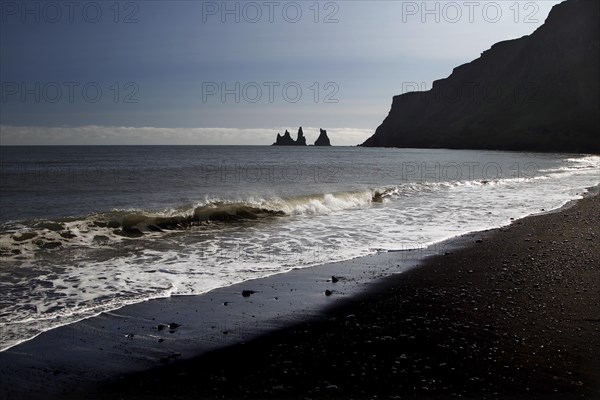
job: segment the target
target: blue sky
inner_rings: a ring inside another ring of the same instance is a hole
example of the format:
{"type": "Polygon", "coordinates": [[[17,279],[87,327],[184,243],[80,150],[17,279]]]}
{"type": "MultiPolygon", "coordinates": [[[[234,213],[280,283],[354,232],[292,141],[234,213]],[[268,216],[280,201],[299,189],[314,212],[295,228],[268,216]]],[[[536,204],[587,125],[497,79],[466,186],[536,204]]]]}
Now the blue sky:
{"type": "Polygon", "coordinates": [[[319,126],[328,130],[334,144],[357,145],[369,136],[388,113],[392,97],[416,86],[429,90],[432,80],[447,77],[455,66],[471,61],[496,42],[531,34],[545,19],[551,7],[559,1],[437,2],[368,1],[226,2],[175,1],[17,2],[2,0],[0,9],[1,144],[270,144],[278,131],[304,126],[309,142],[317,138],[319,126]]]}

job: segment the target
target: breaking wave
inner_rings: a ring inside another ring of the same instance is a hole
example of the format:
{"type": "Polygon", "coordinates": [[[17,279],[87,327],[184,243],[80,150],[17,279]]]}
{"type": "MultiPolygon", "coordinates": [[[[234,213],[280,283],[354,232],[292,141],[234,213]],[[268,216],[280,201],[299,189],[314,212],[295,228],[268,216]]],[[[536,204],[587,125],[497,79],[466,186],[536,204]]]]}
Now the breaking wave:
{"type": "MultiPolygon", "coordinates": [[[[388,181],[353,180],[321,189],[330,192],[286,197],[268,196],[270,188],[263,187],[262,197],[246,195],[231,199],[220,187],[214,189],[215,197],[176,203],[160,202],[172,208],[153,209],[142,198],[135,208],[59,218],[13,221],[0,224],[0,254],[6,262],[0,272],[0,289],[4,296],[0,313],[0,328],[5,333],[0,340],[0,351],[33,337],[43,331],[118,307],[152,298],[203,293],[215,288],[308,266],[349,259],[378,251],[420,248],[463,233],[505,225],[512,219],[555,208],[580,195],[582,188],[598,184],[599,156],[567,159],[526,176],[496,178],[483,175],[478,179],[455,181],[392,182],[388,181]]],[[[180,198],[194,199],[192,195],[173,192],[180,198]]],[[[284,191],[290,189],[286,186],[274,188],[284,191]]],[[[246,193],[257,193],[252,186],[246,193]]]]}
{"type": "MultiPolygon", "coordinates": [[[[25,260],[31,258],[39,251],[46,252],[70,246],[84,246],[103,247],[125,240],[141,238],[156,239],[166,234],[201,229],[209,231],[232,223],[241,224],[255,222],[266,222],[277,218],[326,214],[347,210],[368,208],[392,199],[459,187],[503,184],[513,181],[512,179],[447,182],[415,182],[373,189],[280,198],[261,199],[249,198],[237,201],[218,199],[206,199],[202,202],[159,211],[138,209],[118,210],[79,217],[70,217],[51,220],[35,220],[11,222],[0,225],[0,256],[16,260],[25,260]]],[[[542,176],[530,179],[543,179],[542,176]]]]}

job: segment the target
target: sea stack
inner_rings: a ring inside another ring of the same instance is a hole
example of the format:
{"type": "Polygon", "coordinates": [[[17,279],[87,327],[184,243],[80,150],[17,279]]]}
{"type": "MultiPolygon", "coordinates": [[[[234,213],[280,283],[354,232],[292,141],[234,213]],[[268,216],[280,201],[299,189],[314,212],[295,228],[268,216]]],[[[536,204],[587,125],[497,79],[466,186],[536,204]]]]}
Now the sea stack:
{"type": "Polygon", "coordinates": [[[297,136],[297,140],[292,139],[290,133],[286,130],[283,136],[278,133],[276,141],[272,146],[306,146],[306,139],[303,133],[302,127],[300,127],[297,136]]]}
{"type": "Polygon", "coordinates": [[[288,146],[295,145],[295,141],[291,138],[290,133],[286,130],[283,136],[279,134],[278,132],[276,142],[272,145],[275,146],[288,146]]]}
{"type": "Polygon", "coordinates": [[[320,129],[320,134],[317,140],[315,141],[314,146],[331,146],[331,144],[329,138],[328,138],[326,130],[320,129]]]}
{"type": "Polygon", "coordinates": [[[301,146],[306,146],[306,139],[304,136],[302,128],[300,126],[297,134],[297,139],[295,144],[301,146]]]}

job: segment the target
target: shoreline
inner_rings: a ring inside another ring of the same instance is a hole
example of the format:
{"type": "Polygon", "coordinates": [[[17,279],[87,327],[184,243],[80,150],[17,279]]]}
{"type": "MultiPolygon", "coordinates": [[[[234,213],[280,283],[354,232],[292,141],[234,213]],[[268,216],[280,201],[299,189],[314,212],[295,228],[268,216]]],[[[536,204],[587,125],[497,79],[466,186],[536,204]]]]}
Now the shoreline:
{"type": "Polygon", "coordinates": [[[470,244],[426,259],[421,267],[380,280],[366,292],[325,310],[321,316],[259,338],[246,344],[215,351],[193,360],[128,376],[117,382],[108,383],[89,398],[101,398],[117,395],[135,399],[182,398],[345,398],[452,398],[456,397],[477,398],[591,399],[600,397],[600,361],[596,356],[600,350],[600,228],[596,223],[600,218],[600,197],[594,189],[590,195],[555,210],[517,220],[507,227],[480,232],[470,244]]]}
{"type": "MultiPolygon", "coordinates": [[[[1,398],[22,394],[28,397],[47,397],[52,394],[59,397],[73,393],[73,382],[77,383],[79,396],[87,392],[96,393],[100,399],[124,376],[130,376],[123,381],[132,383],[146,375],[151,376],[160,370],[175,371],[204,358],[209,359],[220,352],[235,352],[240,343],[260,343],[300,325],[329,318],[339,310],[351,307],[362,299],[372,297],[433,264],[433,260],[477,246],[480,237],[490,236],[519,225],[524,221],[567,212],[588,199],[598,199],[597,187],[590,189],[584,200],[572,200],[560,208],[520,219],[507,226],[456,237],[418,252],[412,251],[381,253],[356,259],[296,270],[234,285],[196,296],[177,296],[153,300],[124,307],[115,311],[46,332],[31,340],[0,353],[0,378],[12,386],[2,385],[1,398]],[[180,326],[173,329],[163,328],[159,331],[157,326],[173,322],[180,326]],[[246,297],[242,296],[243,289],[256,292],[246,297]],[[337,283],[331,282],[331,275],[341,277],[337,283]],[[326,289],[333,292],[331,296],[324,295],[326,289]],[[167,367],[154,370],[159,364],[167,367]]],[[[117,386],[127,392],[127,383],[117,386]]],[[[135,393],[128,393],[127,397],[136,397],[135,393]]],[[[162,392],[167,398],[170,392],[162,392]]]]}
{"type": "MultiPolygon", "coordinates": [[[[561,211],[576,204],[580,199],[575,198],[567,201],[559,207],[547,211],[543,209],[535,213],[516,218],[512,218],[504,224],[495,226],[481,230],[476,230],[451,236],[434,242],[429,244],[417,244],[416,248],[378,250],[368,254],[335,261],[328,261],[325,256],[322,263],[305,267],[293,268],[287,271],[282,271],[276,272],[270,275],[254,278],[218,287],[196,294],[171,294],[167,296],[159,296],[140,299],[132,301],[88,315],[79,317],[69,322],[64,322],[43,330],[30,338],[24,339],[3,349],[0,349],[0,354],[17,346],[20,346],[48,332],[70,326],[92,318],[96,318],[104,314],[109,314],[117,312],[123,308],[156,301],[166,300],[176,297],[188,297],[205,296],[213,292],[224,290],[228,288],[240,286],[247,282],[252,282],[264,279],[269,279],[276,275],[287,274],[292,271],[300,269],[307,269],[318,268],[334,264],[350,263],[354,260],[379,256],[385,253],[406,252],[412,252],[412,254],[420,254],[420,257],[425,257],[439,253],[446,246],[456,246],[453,241],[460,243],[462,237],[473,235],[478,233],[496,229],[500,229],[511,224],[515,221],[520,219],[543,214],[561,211]]],[[[598,185],[582,189],[586,191],[577,195],[583,198],[600,193],[600,183],[598,185]]],[[[385,276],[376,276],[374,280],[385,278],[385,276]]],[[[403,269],[394,273],[404,272],[405,268],[403,269]]],[[[415,267],[419,265],[415,265],[407,268],[415,267]]],[[[414,257],[409,258],[414,261],[414,257]]],[[[35,324],[36,320],[31,322],[35,324]]]]}
{"type": "Polygon", "coordinates": [[[82,388],[93,387],[99,382],[110,381],[124,375],[144,371],[160,366],[194,358],[215,350],[248,341],[294,325],[308,319],[317,318],[328,308],[366,291],[377,281],[393,274],[400,274],[419,265],[422,260],[441,251],[463,245],[474,234],[466,234],[422,249],[379,253],[343,261],[332,262],[307,268],[300,268],[215,289],[199,295],[179,295],[152,299],[128,305],[46,331],[0,353],[0,381],[8,383],[0,386],[0,399],[21,397],[46,399],[50,396],[60,398],[73,391],[73,379],[82,388]],[[338,282],[331,282],[334,275],[338,282]]]}

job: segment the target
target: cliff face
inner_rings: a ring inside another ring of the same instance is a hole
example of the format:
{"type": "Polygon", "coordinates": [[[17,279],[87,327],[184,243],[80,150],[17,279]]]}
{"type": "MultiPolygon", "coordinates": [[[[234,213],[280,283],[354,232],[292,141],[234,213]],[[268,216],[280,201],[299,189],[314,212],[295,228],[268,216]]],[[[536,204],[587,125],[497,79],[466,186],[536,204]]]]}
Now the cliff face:
{"type": "Polygon", "coordinates": [[[531,35],[495,44],[474,61],[456,68],[448,78],[435,81],[429,91],[408,93],[394,97],[390,113],[372,136],[361,146],[473,149],[489,149],[600,153],[600,50],[600,2],[588,0],[567,0],[553,8],[544,24],[531,35]]]}
{"type": "Polygon", "coordinates": [[[328,138],[326,130],[320,129],[320,134],[316,141],[315,140],[314,146],[331,146],[331,144],[329,138],[328,138]]]}

